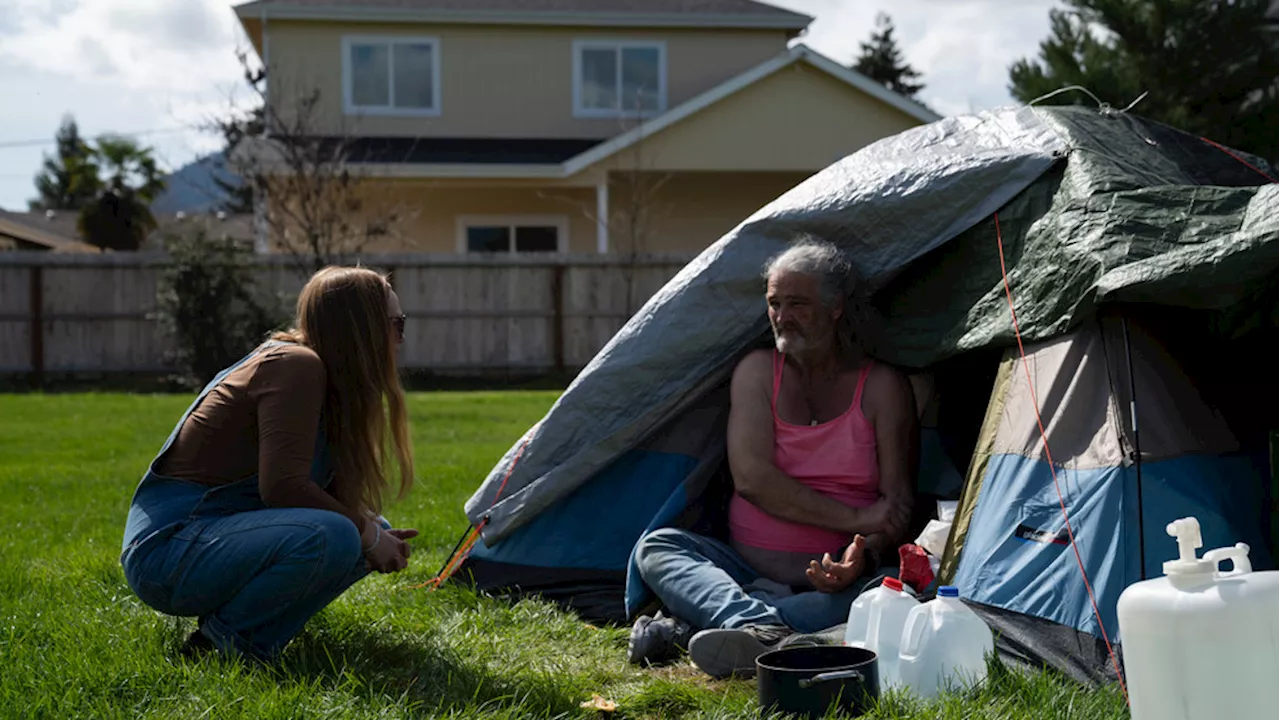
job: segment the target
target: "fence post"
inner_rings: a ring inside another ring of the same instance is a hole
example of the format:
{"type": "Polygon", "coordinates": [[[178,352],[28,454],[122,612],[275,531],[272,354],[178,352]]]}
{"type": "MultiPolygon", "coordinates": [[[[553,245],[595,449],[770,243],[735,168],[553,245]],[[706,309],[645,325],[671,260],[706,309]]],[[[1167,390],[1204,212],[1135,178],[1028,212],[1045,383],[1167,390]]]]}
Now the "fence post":
{"type": "Polygon", "coordinates": [[[560,261],[553,268],[551,287],[553,307],[552,328],[552,345],[555,369],[557,373],[563,373],[566,367],[565,354],[565,342],[563,285],[565,269],[564,261],[560,261]]]}
{"type": "Polygon", "coordinates": [[[44,354],[43,291],[43,268],[37,264],[30,266],[29,285],[30,343],[30,356],[31,372],[30,381],[33,389],[42,389],[44,377],[44,354]]]}

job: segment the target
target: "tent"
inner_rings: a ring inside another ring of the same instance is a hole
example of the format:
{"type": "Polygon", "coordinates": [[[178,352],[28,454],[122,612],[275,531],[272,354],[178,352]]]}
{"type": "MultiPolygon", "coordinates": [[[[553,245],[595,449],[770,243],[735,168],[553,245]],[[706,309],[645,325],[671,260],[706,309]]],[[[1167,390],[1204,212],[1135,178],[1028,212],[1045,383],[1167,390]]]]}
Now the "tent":
{"type": "Polygon", "coordinates": [[[1114,602],[1124,586],[1154,572],[1172,553],[1162,529],[1174,516],[1199,516],[1207,547],[1243,540],[1252,545],[1255,567],[1274,567],[1274,470],[1266,467],[1266,447],[1276,425],[1277,186],[1269,163],[1131,114],[1082,108],[1016,107],[945,119],[877,142],[831,165],[752,215],[694,259],[642,307],[579,374],[544,417],[508,450],[464,507],[477,541],[457,574],[484,590],[541,594],[596,620],[625,622],[654,601],[631,562],[635,542],[648,530],[669,525],[723,533],[725,500],[731,487],[725,460],[726,383],[738,357],[769,340],[760,268],[799,234],[809,232],[848,249],[883,321],[873,354],[927,382],[929,407],[922,447],[921,494],[962,500],[942,571],[1001,633],[1000,650],[1092,680],[1108,676],[1101,632],[1115,642],[1114,602]],[[1063,519],[1055,479],[1099,607],[1095,617],[1071,548],[1062,546],[1063,519]],[[1054,464],[1046,462],[1029,388],[1034,388],[1054,464]]]}

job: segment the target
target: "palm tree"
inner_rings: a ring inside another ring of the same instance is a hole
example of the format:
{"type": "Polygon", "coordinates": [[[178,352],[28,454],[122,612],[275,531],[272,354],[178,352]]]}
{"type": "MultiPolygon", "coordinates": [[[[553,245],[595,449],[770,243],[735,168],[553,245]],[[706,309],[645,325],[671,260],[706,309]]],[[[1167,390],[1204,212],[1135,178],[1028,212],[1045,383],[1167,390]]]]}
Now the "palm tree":
{"type": "Polygon", "coordinates": [[[102,173],[102,191],[98,198],[84,207],[80,213],[78,228],[87,242],[105,249],[120,250],[137,250],[157,224],[149,209],[151,201],[164,189],[164,182],[150,148],[144,148],[132,139],[121,137],[105,137],[99,140],[94,150],[102,173]]]}

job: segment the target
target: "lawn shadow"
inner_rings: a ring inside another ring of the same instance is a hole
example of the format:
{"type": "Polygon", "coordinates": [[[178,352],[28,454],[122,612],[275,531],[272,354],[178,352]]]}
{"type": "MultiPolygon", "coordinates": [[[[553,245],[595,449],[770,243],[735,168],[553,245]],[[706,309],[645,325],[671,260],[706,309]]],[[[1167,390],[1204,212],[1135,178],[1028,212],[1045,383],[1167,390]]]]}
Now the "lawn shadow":
{"type": "Polygon", "coordinates": [[[517,667],[508,672],[496,671],[473,658],[466,658],[431,632],[410,638],[378,628],[345,627],[303,632],[285,654],[275,671],[287,678],[313,680],[328,688],[340,688],[371,700],[392,698],[415,715],[437,715],[465,709],[517,709],[543,718],[572,711],[578,705],[570,690],[550,676],[521,673],[517,667]]]}

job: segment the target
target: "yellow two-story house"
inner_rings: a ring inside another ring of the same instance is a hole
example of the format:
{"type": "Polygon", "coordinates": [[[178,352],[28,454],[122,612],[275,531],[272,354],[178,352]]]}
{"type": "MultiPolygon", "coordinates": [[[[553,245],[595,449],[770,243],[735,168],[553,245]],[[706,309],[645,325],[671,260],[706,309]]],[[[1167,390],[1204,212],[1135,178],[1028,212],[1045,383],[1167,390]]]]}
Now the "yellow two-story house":
{"type": "Polygon", "coordinates": [[[477,253],[689,253],[703,249],[764,205],[821,168],[878,139],[939,118],[931,111],[801,44],[793,44],[813,18],[750,0],[255,0],[234,9],[267,71],[268,96],[274,111],[288,113],[290,98],[315,90],[314,134],[344,138],[364,187],[360,213],[395,207],[400,230],[377,241],[369,250],[477,253]]]}

